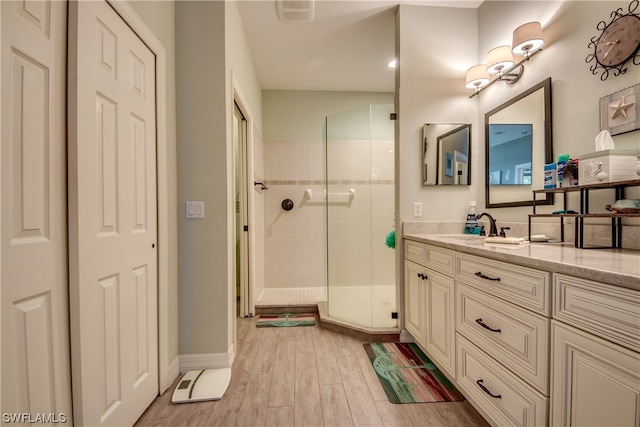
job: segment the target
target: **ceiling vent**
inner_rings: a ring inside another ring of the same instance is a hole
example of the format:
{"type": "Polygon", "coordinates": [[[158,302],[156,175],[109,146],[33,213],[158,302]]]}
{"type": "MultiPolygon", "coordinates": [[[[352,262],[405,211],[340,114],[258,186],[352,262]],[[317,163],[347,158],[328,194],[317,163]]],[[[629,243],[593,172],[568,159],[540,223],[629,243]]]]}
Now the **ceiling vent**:
{"type": "Polygon", "coordinates": [[[290,23],[299,23],[310,22],[313,20],[314,12],[314,0],[276,0],[276,6],[278,18],[283,22],[290,23]]]}

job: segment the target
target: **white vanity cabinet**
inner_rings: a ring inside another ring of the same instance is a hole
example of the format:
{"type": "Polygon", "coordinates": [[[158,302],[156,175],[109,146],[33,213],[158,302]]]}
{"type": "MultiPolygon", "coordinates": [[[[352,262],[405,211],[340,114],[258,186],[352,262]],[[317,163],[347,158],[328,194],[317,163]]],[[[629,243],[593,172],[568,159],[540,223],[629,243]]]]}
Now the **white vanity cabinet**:
{"type": "Polygon", "coordinates": [[[456,253],[456,343],[457,349],[456,380],[459,387],[493,425],[544,426],[548,424],[549,386],[549,370],[550,288],[550,273],[463,253],[456,253]]]}
{"type": "Polygon", "coordinates": [[[550,421],[551,426],[640,426],[640,291],[633,290],[559,274],[554,274],[554,297],[552,331],[552,368],[551,372],[552,398],[550,421]]]}
{"type": "Polygon", "coordinates": [[[405,285],[405,327],[412,335],[416,341],[439,368],[453,378],[455,372],[454,311],[455,298],[453,273],[454,259],[454,251],[429,245],[411,240],[405,239],[404,281],[405,285]]]}
{"type": "Polygon", "coordinates": [[[601,252],[592,257],[593,252],[566,246],[531,245],[514,250],[501,250],[446,238],[405,237],[405,325],[441,369],[449,374],[455,369],[454,382],[472,404],[494,426],[596,426],[600,427],[627,426],[640,427],[640,283],[637,271],[640,256],[631,251],[601,252]],[[574,275],[593,278],[588,280],[574,275]]]}

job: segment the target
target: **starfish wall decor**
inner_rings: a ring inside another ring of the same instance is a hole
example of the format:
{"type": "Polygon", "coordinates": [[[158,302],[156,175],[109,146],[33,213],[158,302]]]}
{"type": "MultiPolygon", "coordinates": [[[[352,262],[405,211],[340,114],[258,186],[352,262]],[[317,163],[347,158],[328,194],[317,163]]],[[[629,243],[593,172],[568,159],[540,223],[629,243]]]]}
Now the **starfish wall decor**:
{"type": "Polygon", "coordinates": [[[600,99],[600,130],[608,130],[611,135],[615,135],[640,129],[640,84],[628,88],[606,96],[600,99]]]}
{"type": "Polygon", "coordinates": [[[617,118],[621,118],[625,119],[625,121],[629,118],[630,114],[627,114],[627,110],[635,105],[635,95],[631,95],[628,100],[625,100],[625,96],[622,96],[619,100],[609,104],[609,109],[614,111],[610,117],[610,125],[612,125],[611,121],[615,120],[617,118]]]}

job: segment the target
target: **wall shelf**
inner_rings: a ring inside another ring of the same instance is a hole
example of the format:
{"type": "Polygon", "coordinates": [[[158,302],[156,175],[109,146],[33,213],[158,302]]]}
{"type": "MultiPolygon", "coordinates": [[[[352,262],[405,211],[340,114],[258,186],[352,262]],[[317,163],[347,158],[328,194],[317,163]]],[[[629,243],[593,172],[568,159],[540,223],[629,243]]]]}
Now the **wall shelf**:
{"type": "Polygon", "coordinates": [[[531,222],[533,218],[560,218],[561,226],[561,241],[564,242],[564,218],[575,218],[575,247],[584,249],[584,220],[590,218],[607,218],[611,219],[611,248],[620,248],[622,243],[622,218],[640,218],[640,213],[589,213],[589,194],[590,190],[606,189],[611,189],[615,190],[615,200],[619,200],[624,199],[624,189],[628,187],[633,187],[640,186],[640,179],[634,180],[620,181],[604,183],[598,183],[559,188],[536,190],[533,191],[533,213],[528,215],[528,227],[529,239],[531,239],[531,222]],[[563,210],[567,210],[567,194],[573,192],[580,192],[580,207],[578,213],[556,214],[540,214],[536,213],[536,194],[560,193],[563,194],[563,210]]]}

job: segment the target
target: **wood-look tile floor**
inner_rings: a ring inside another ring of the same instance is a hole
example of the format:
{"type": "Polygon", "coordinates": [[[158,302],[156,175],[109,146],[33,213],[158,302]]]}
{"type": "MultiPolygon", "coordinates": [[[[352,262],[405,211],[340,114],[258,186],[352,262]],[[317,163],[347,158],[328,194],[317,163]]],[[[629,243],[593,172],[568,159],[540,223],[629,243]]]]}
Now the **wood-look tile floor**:
{"type": "Polygon", "coordinates": [[[393,404],[389,402],[363,348],[364,341],[319,327],[275,328],[255,328],[255,318],[238,319],[238,346],[236,359],[233,365],[231,382],[223,398],[219,401],[179,404],[171,404],[171,396],[178,380],[163,395],[158,397],[137,422],[135,426],[306,426],[485,426],[489,425],[467,401],[443,403],[393,404]]]}

